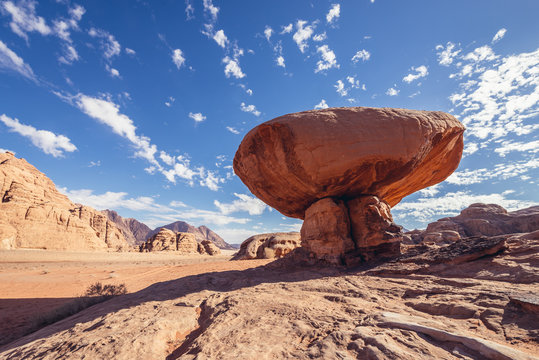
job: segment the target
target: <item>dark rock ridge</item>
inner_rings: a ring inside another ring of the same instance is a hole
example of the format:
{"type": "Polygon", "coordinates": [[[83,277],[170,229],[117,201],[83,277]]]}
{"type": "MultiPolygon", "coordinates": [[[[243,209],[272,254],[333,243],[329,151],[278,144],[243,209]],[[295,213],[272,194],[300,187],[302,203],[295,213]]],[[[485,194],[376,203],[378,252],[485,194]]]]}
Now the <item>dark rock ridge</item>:
{"type": "Polygon", "coordinates": [[[300,233],[296,232],[287,232],[283,233],[271,233],[255,235],[248,238],[241,244],[240,249],[231,260],[267,259],[281,258],[293,250],[301,245],[301,240],[300,233]]]}
{"type": "Polygon", "coordinates": [[[191,233],[195,235],[196,241],[200,243],[205,240],[208,240],[215,244],[218,248],[228,250],[233,250],[234,248],[223,240],[220,236],[207,227],[203,225],[198,227],[193,226],[186,222],[182,221],[177,221],[172,223],[159,227],[148,233],[147,238],[151,237],[157,233],[163,228],[171,230],[175,232],[182,232],[191,233]]]}
{"type": "Polygon", "coordinates": [[[107,216],[109,220],[115,223],[117,227],[121,230],[129,244],[133,246],[138,246],[146,241],[148,235],[152,230],[146,225],[133,218],[124,218],[117,213],[116,211],[107,209],[108,210],[101,211],[107,216]]]}
{"type": "Polygon", "coordinates": [[[493,204],[488,204],[476,203],[463,210],[458,216],[443,218],[429,224],[425,230],[416,230],[405,233],[405,239],[410,243],[432,242],[433,243],[450,243],[458,240],[462,238],[478,236],[494,236],[506,234],[523,233],[529,233],[539,230],[539,206],[533,206],[525,209],[509,212],[499,205],[493,204]]]}

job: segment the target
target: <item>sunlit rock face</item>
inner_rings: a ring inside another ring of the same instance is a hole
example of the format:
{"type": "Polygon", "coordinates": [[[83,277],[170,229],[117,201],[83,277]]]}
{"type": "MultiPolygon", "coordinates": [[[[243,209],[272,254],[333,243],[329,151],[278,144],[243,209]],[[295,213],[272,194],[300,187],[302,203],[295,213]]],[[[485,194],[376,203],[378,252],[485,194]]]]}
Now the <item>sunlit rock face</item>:
{"type": "Polygon", "coordinates": [[[397,253],[401,231],[392,221],[390,208],[399,203],[402,198],[414,192],[443,181],[456,169],[462,155],[464,126],[456,119],[447,113],[401,109],[356,107],[352,108],[332,108],[285,115],[261,124],[250,131],[239,146],[234,159],[234,171],[256,196],[285,215],[305,219],[302,231],[302,244],[315,256],[333,263],[342,263],[351,252],[364,260],[397,253]]]}

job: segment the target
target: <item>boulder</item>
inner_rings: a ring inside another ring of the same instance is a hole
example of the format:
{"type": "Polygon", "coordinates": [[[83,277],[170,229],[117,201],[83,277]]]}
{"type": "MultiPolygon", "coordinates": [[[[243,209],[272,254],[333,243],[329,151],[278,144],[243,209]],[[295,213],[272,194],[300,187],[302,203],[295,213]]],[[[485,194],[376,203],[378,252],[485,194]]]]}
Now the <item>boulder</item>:
{"type": "Polygon", "coordinates": [[[198,244],[198,252],[201,254],[215,255],[219,255],[221,252],[219,248],[212,242],[208,240],[204,240],[198,244]]]}
{"type": "Polygon", "coordinates": [[[17,158],[10,152],[0,153],[0,249],[33,248],[61,250],[127,250],[129,246],[121,230],[101,212],[89,207],[73,203],[64,195],[59,192],[52,181],[25,160],[17,158]]]}
{"type": "Polygon", "coordinates": [[[287,233],[271,233],[255,235],[248,238],[241,244],[240,249],[231,260],[267,259],[281,258],[293,250],[301,245],[300,233],[296,232],[289,232],[287,233]]]}
{"type": "Polygon", "coordinates": [[[464,126],[451,115],[439,112],[384,108],[357,108],[332,108],[285,115],[259,125],[245,136],[234,157],[234,170],[254,195],[283,214],[305,220],[302,230],[302,246],[309,250],[314,257],[334,263],[349,262],[350,254],[364,260],[398,253],[403,231],[392,222],[390,208],[399,203],[402,198],[416,191],[443,181],[457,168],[462,154],[464,126]]]}

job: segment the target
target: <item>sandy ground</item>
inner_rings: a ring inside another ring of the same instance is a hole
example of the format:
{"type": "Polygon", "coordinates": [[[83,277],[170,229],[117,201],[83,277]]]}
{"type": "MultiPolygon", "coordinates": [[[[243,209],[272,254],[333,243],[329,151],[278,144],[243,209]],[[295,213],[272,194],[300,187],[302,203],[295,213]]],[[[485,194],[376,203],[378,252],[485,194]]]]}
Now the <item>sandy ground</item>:
{"type": "Polygon", "coordinates": [[[155,283],[208,272],[218,272],[232,270],[242,270],[266,264],[268,260],[240,261],[229,261],[234,251],[224,251],[220,256],[196,255],[179,255],[168,253],[134,253],[90,252],[73,252],[42,250],[0,250],[0,325],[0,344],[9,342],[21,336],[32,326],[39,315],[45,314],[83,294],[90,284],[97,282],[105,284],[125,284],[129,293],[138,291],[155,283]]]}

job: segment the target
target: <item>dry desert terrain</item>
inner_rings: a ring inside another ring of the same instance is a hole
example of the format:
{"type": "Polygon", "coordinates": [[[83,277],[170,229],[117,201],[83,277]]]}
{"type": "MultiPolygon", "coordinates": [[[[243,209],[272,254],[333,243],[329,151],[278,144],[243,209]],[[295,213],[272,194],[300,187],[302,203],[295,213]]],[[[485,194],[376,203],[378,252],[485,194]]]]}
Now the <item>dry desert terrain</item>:
{"type": "Polygon", "coordinates": [[[234,251],[223,250],[221,255],[216,256],[198,255],[181,255],[163,252],[155,253],[119,252],[81,252],[19,249],[19,250],[0,250],[0,325],[0,344],[5,344],[25,334],[39,317],[50,312],[83,294],[90,284],[97,282],[105,284],[125,284],[129,293],[138,291],[155,283],[208,272],[216,272],[232,270],[241,270],[266,264],[269,260],[258,260],[245,262],[229,261],[234,251]]]}

